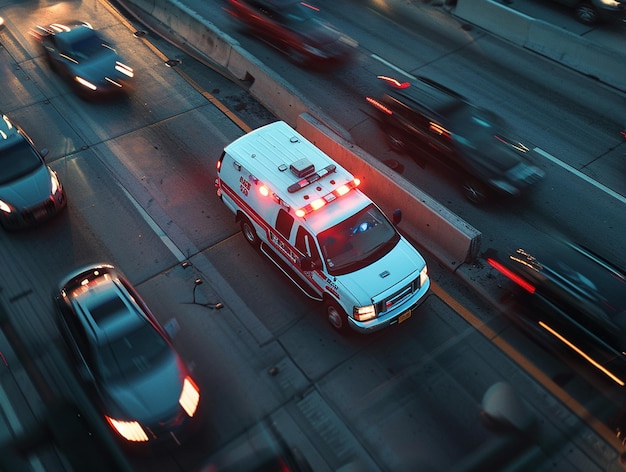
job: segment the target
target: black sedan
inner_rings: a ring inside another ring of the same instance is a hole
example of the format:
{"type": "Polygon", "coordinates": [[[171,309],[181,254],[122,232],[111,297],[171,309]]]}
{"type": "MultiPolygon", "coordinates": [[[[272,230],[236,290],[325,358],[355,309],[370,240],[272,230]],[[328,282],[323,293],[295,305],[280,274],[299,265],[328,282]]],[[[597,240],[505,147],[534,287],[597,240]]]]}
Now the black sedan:
{"type": "Polygon", "coordinates": [[[305,66],[325,66],[341,64],[350,59],[357,44],[355,40],[340,32],[327,21],[322,19],[318,8],[307,2],[296,0],[228,0],[226,11],[241,22],[254,34],[273,46],[287,54],[294,63],[305,66]]]}
{"type": "Polygon", "coordinates": [[[544,243],[533,248],[519,248],[501,257],[495,252],[487,254],[486,261],[499,272],[515,283],[520,301],[528,307],[524,312],[524,320],[534,331],[544,334],[580,357],[620,386],[624,386],[626,382],[626,272],[585,247],[560,239],[556,239],[550,243],[544,243]]]}
{"type": "Polygon", "coordinates": [[[41,42],[46,57],[52,69],[68,81],[78,94],[84,97],[92,97],[128,91],[134,75],[133,69],[124,63],[112,44],[95,31],[89,23],[75,21],[67,24],[60,24],[56,23],[45,27],[37,26],[34,31],[34,36],[41,42]]]}
{"type": "Polygon", "coordinates": [[[105,420],[124,444],[178,444],[192,432],[197,425],[200,391],[189,370],[170,342],[169,336],[125,277],[110,264],[98,264],[81,269],[67,276],[60,284],[55,296],[61,331],[72,353],[80,378],[92,392],[105,420]]]}
{"type": "Polygon", "coordinates": [[[61,184],[55,171],[45,164],[44,158],[48,151],[46,149],[38,150],[24,130],[12,122],[5,114],[0,121],[0,226],[6,229],[15,229],[33,226],[54,216],[66,206],[66,198],[61,184]]]}
{"type": "Polygon", "coordinates": [[[466,198],[476,204],[482,203],[494,194],[516,197],[544,177],[544,171],[537,167],[535,151],[516,136],[499,116],[488,110],[475,106],[458,93],[428,78],[420,77],[413,83],[399,81],[391,77],[379,76],[384,89],[377,97],[367,96],[366,101],[374,108],[375,116],[385,133],[392,148],[400,152],[407,153],[419,160],[424,156],[432,157],[446,167],[448,171],[459,178],[466,198]]]}

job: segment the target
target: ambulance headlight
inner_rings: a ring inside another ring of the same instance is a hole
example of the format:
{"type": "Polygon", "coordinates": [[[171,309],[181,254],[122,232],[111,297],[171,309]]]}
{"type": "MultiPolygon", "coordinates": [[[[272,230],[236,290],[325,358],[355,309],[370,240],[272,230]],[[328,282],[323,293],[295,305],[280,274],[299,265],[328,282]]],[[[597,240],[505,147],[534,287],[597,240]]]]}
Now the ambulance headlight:
{"type": "Polygon", "coordinates": [[[421,269],[420,276],[420,287],[423,287],[426,283],[428,280],[428,272],[426,264],[422,270],[421,269]]]}
{"type": "Polygon", "coordinates": [[[368,305],[361,307],[354,307],[353,312],[353,316],[355,320],[362,321],[367,321],[372,319],[376,317],[376,313],[374,305],[368,305]]]}

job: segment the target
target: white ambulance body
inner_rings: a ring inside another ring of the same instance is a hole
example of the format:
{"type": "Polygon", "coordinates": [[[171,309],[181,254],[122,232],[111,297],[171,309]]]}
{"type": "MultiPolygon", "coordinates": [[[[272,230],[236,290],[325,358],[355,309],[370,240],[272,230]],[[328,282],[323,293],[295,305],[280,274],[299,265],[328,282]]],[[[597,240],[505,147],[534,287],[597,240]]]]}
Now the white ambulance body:
{"type": "Polygon", "coordinates": [[[234,213],[248,242],[260,250],[272,261],[308,296],[324,303],[327,319],[339,332],[351,328],[359,332],[372,332],[392,324],[406,320],[419,303],[424,300],[430,286],[425,260],[410,243],[400,234],[374,203],[356,188],[358,180],[284,122],[275,122],[248,133],[226,147],[218,163],[217,194],[234,213]]]}

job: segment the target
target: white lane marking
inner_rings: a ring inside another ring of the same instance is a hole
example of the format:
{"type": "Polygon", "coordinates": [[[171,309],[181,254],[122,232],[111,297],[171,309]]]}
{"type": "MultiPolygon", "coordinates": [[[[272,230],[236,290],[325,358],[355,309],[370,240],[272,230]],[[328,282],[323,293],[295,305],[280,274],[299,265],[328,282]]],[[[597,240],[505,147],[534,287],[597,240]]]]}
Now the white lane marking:
{"type": "Polygon", "coordinates": [[[183,253],[165,233],[161,228],[141,206],[131,194],[119,183],[119,186],[129,200],[135,207],[144,220],[152,229],[170,251],[177,259],[180,262],[184,261],[188,258],[183,253]]]}
{"type": "Polygon", "coordinates": [[[626,197],[618,193],[598,182],[581,172],[539,148],[535,148],[534,150],[541,155],[566,170],[614,198],[622,203],[626,204],[626,197]]]}
{"type": "Polygon", "coordinates": [[[409,78],[413,79],[417,79],[417,77],[401,69],[377,55],[375,54],[370,54],[373,59],[378,61],[391,68],[397,72],[402,74],[409,78]]]}

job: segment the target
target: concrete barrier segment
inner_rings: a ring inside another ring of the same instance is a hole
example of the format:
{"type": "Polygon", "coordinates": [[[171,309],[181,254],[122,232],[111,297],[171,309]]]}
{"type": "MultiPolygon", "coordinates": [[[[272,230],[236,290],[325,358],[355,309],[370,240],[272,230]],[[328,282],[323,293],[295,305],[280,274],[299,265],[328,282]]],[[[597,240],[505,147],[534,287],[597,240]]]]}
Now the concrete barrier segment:
{"type": "Polygon", "coordinates": [[[527,40],[530,27],[534,19],[533,18],[513,10],[501,4],[488,0],[457,0],[457,4],[453,12],[455,16],[520,46],[524,46],[527,40]]]}
{"type": "Polygon", "coordinates": [[[455,16],[513,43],[544,56],[581,73],[597,79],[620,90],[626,90],[626,77],[624,65],[626,61],[626,54],[613,49],[607,49],[571,32],[518,12],[492,0],[457,0],[457,5],[453,12],[455,16]]]}
{"type": "Polygon", "coordinates": [[[540,20],[535,20],[531,24],[525,46],[526,48],[550,58],[582,73],[598,79],[602,82],[616,87],[621,90],[626,90],[626,53],[620,54],[614,50],[609,50],[578,35],[571,33],[540,20]]]}
{"type": "Polygon", "coordinates": [[[480,232],[409,182],[400,175],[378,160],[361,149],[337,136],[312,116],[305,113],[298,117],[296,129],[306,138],[361,180],[361,188],[389,217],[396,208],[402,210],[403,218],[399,226],[414,241],[436,257],[439,261],[453,271],[463,263],[474,261],[478,256],[482,236],[480,232]]]}

